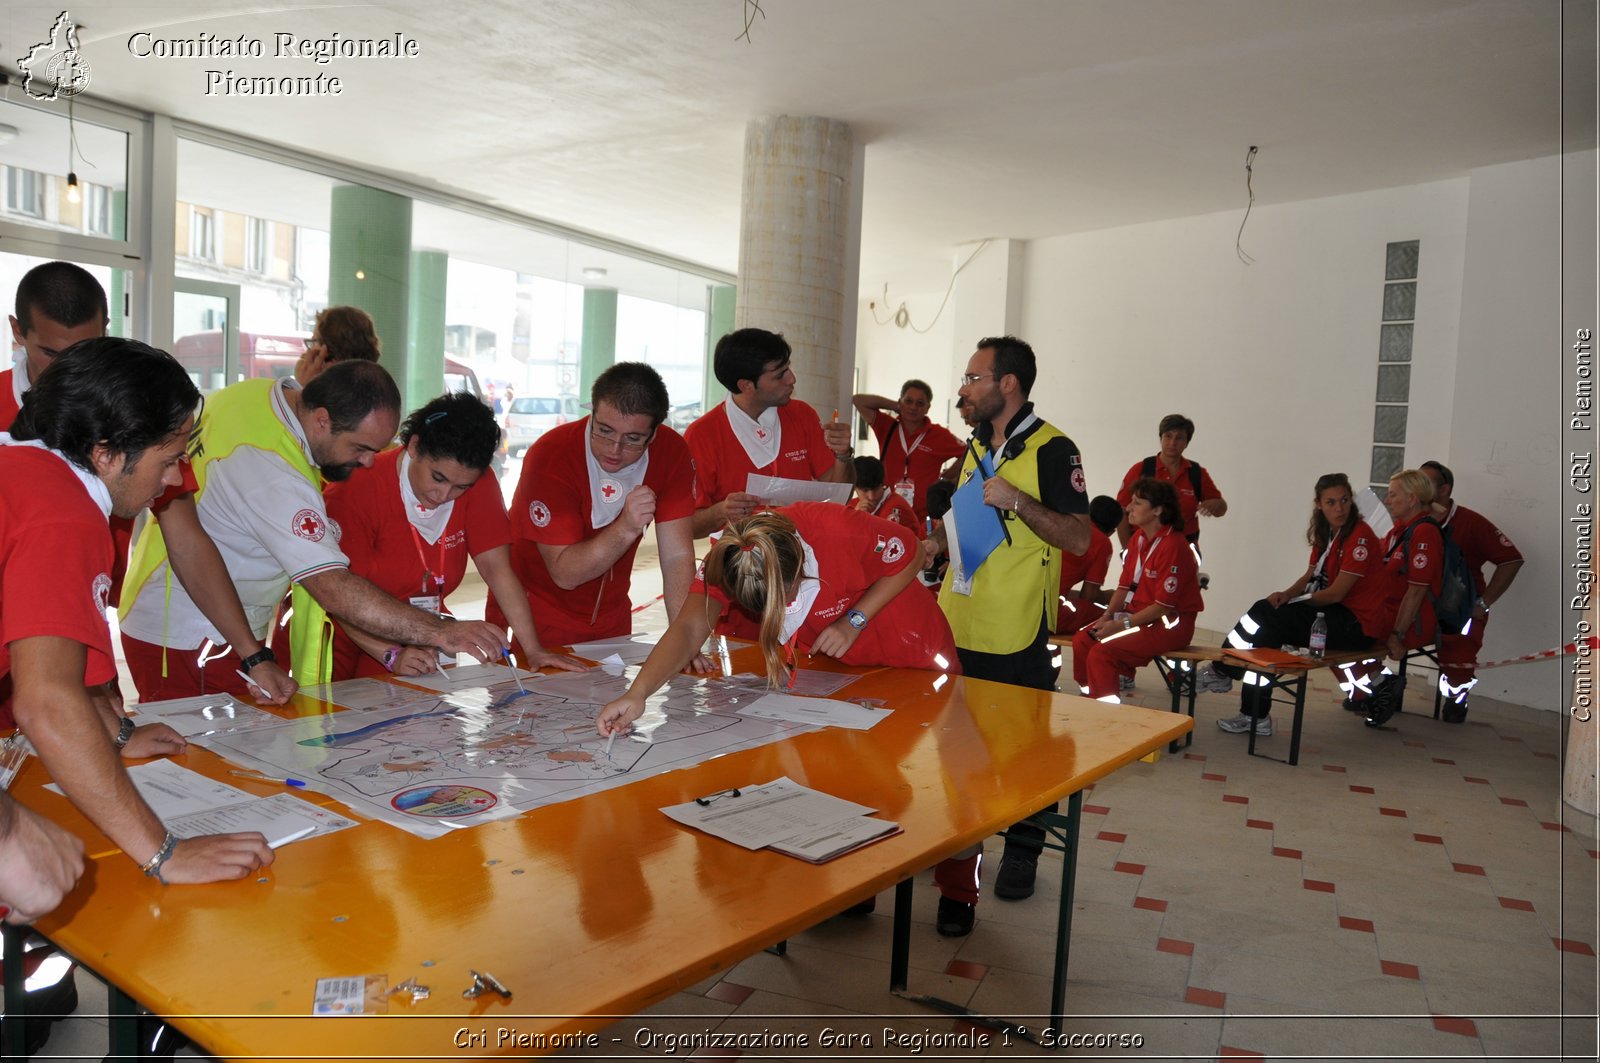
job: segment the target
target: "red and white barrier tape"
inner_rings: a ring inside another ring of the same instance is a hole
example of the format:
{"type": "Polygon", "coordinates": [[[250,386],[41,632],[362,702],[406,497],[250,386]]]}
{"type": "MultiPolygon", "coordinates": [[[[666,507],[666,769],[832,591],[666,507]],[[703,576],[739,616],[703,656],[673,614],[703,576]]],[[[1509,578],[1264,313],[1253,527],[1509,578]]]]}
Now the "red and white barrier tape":
{"type": "MultiPolygon", "coordinates": [[[[1559,648],[1545,650],[1535,653],[1489,662],[1480,663],[1475,667],[1483,669],[1541,660],[1558,658],[1562,656],[1576,654],[1578,650],[1577,643],[1570,642],[1559,648]]],[[[1591,636],[1584,640],[1585,647],[1592,650],[1600,647],[1600,637],[1591,636]]]]}
{"type": "Polygon", "coordinates": [[[634,607],[630,612],[636,614],[645,610],[664,599],[664,592],[644,604],[634,607]]]}

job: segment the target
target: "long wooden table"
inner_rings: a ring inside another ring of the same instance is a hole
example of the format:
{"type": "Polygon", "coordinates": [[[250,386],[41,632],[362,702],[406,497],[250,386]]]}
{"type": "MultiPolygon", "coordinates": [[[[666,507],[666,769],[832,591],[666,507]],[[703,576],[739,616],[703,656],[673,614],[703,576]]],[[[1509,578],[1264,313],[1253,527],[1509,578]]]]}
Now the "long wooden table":
{"type": "MultiPolygon", "coordinates": [[[[870,731],[823,730],[428,841],[379,823],[289,845],[266,872],[240,883],[166,887],[147,879],[60,797],[41,788],[48,778],[34,759],[12,790],[17,799],[80,833],[95,858],[75,893],[37,929],[132,998],[218,1056],[449,1056],[538,1051],[539,1044],[460,1046],[460,1031],[508,1025],[535,1039],[601,1031],[610,1017],[632,1014],[899,882],[905,901],[911,875],[1184,735],[1193,723],[1170,713],[921,672],[869,670],[838,696],[879,698],[895,712],[870,731]],[[672,823],[657,809],[730,787],[765,782],[781,776],[879,809],[905,832],[821,866],[741,848],[672,823]],[[392,1004],[388,1015],[341,1019],[310,1016],[317,978],[385,974],[392,985],[412,976],[433,990],[426,1001],[392,1004]],[[462,999],[472,970],[490,972],[515,993],[510,1002],[491,995],[462,999]]],[[[193,746],[181,763],[266,795],[275,788],[226,777],[227,763],[193,746]]],[[[909,905],[899,904],[896,965],[903,985],[909,905]]]]}

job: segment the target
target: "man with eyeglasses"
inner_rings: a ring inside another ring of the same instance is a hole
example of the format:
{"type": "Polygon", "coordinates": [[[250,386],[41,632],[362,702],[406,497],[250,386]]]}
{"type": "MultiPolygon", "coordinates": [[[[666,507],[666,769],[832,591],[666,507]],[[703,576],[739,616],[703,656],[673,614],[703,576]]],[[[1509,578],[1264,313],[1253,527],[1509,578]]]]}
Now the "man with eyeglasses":
{"type": "Polygon", "coordinates": [[[822,423],[814,407],[792,397],[796,378],[790,364],[791,348],[782,335],[758,328],[743,328],[723,336],[715,346],[713,372],[729,393],[727,400],[707,411],[685,430],[685,439],[694,455],[695,497],[694,535],[698,539],[756,511],[762,500],[745,490],[751,472],[789,479],[854,483],[853,451],[847,422],[822,423]]]}
{"type": "MultiPolygon", "coordinates": [[[[983,500],[1002,521],[1007,535],[976,571],[959,580],[953,559],[938,597],[954,633],[964,676],[1053,691],[1057,676],[1048,639],[1055,621],[1062,551],[1083,554],[1090,544],[1089,499],[1080,455],[1073,441],[1037,415],[1028,397],[1038,369],[1031,346],[1012,336],[980,339],[961,380],[959,410],[974,430],[959,478],[963,486],[976,476],[982,481],[983,500]]],[[[945,936],[962,936],[971,930],[978,893],[978,849],[944,860],[935,873],[942,895],[936,929],[945,936]]],[[[1026,823],[1009,830],[995,886],[997,897],[1018,901],[1032,895],[1043,831],[1026,823]]],[[[946,549],[943,523],[933,532],[938,553],[946,549]]]]}
{"type": "MultiPolygon", "coordinates": [[[[510,509],[513,568],[526,593],[544,644],[552,646],[631,634],[630,584],[633,561],[647,527],[655,523],[668,622],[678,616],[693,578],[694,471],[684,438],[663,423],[670,409],[667,387],[654,369],[643,363],[623,361],[602,372],[591,389],[591,415],[548,431],[528,450],[510,509]]],[[[502,623],[503,613],[491,595],[485,615],[491,622],[502,623]]]]}

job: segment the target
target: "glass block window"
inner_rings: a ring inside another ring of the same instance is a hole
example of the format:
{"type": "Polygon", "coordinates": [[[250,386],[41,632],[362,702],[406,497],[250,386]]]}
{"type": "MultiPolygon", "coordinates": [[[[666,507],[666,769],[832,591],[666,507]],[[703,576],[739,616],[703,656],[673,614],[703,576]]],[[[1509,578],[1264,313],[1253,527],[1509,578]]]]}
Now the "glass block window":
{"type": "Polygon", "coordinates": [[[1382,496],[1390,477],[1405,468],[1405,450],[1409,405],[1409,394],[1417,302],[1420,240],[1390,242],[1385,249],[1384,282],[1379,317],[1380,325],[1372,452],[1369,483],[1382,496]]]}

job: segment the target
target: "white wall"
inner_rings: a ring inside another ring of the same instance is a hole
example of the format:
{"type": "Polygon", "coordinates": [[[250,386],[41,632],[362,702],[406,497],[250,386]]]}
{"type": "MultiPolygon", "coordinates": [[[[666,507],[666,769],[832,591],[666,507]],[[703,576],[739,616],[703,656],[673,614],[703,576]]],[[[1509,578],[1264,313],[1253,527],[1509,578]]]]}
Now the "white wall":
{"type": "MultiPolygon", "coordinates": [[[[891,306],[884,306],[881,296],[858,303],[856,368],[860,391],[896,398],[905,380],[914,378],[926,381],[935,393],[930,417],[950,427],[963,439],[966,433],[954,410],[959,370],[951,368],[950,353],[952,343],[951,316],[948,310],[934,320],[944,292],[931,292],[902,295],[891,292],[891,306]],[[892,319],[903,301],[911,321],[905,328],[895,325],[892,319]],[[868,302],[878,303],[875,309],[868,306],[868,302]]],[[[858,447],[858,453],[877,454],[877,448],[869,433],[868,443],[858,447]]]]}
{"type": "MultiPolygon", "coordinates": [[[[1042,414],[1073,437],[1083,453],[1092,492],[1114,493],[1129,465],[1156,450],[1156,423],[1165,413],[1184,412],[1198,423],[1191,456],[1209,468],[1231,505],[1227,517],[1204,524],[1205,567],[1213,576],[1202,626],[1224,630],[1256,598],[1287,585],[1305,566],[1304,528],[1317,475],[1345,470],[1359,486],[1369,475],[1386,244],[1420,239],[1419,289],[1406,454],[1408,466],[1434,457],[1455,469],[1461,499],[1501,523],[1530,559],[1512,593],[1494,613],[1485,660],[1546,648],[1559,641],[1560,378],[1559,257],[1555,182],[1560,160],[1544,159],[1481,170],[1444,182],[1279,205],[1257,202],[1242,239],[1255,265],[1241,263],[1233,248],[1242,210],[1030,242],[1025,251],[1021,333],[1040,355],[1040,377],[1032,394],[1042,414]]],[[[918,358],[941,348],[861,319],[861,363],[872,390],[891,389],[914,372],[918,358]]],[[[1560,666],[1552,662],[1485,672],[1482,693],[1551,709],[1561,709],[1560,666]]],[[[936,380],[937,404],[951,397],[936,380]]]]}

